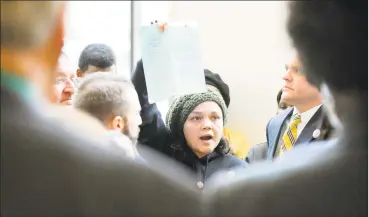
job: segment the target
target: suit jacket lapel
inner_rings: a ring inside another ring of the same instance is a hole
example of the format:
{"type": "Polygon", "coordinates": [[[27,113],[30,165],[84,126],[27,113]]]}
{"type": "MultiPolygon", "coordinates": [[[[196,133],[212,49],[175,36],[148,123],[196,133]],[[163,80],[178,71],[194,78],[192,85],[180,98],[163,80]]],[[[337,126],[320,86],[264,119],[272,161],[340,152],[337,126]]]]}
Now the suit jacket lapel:
{"type": "Polygon", "coordinates": [[[316,139],[313,136],[314,131],[318,129],[321,134],[322,128],[321,130],[323,120],[323,116],[324,114],[321,106],[313,116],[307,124],[299,136],[294,146],[301,145],[299,144],[309,143],[311,140],[316,139]]]}
{"type": "Polygon", "coordinates": [[[283,125],[286,119],[290,117],[293,111],[293,107],[289,108],[285,111],[281,113],[277,116],[272,119],[268,127],[268,135],[269,139],[268,144],[269,147],[268,148],[267,159],[271,160],[274,158],[274,154],[277,146],[278,146],[278,143],[283,125]]]}

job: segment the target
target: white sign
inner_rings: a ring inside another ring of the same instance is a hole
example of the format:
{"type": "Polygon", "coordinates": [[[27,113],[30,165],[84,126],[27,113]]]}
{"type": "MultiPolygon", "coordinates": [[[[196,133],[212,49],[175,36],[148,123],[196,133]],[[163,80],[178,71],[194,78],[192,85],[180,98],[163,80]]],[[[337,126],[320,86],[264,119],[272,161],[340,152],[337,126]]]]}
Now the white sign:
{"type": "Polygon", "coordinates": [[[197,24],[183,24],[176,23],[167,25],[164,31],[160,31],[158,24],[154,24],[142,27],[140,33],[141,51],[147,89],[150,103],[169,99],[172,95],[179,95],[205,92],[206,88],[204,72],[201,55],[200,38],[199,30],[197,24]]]}

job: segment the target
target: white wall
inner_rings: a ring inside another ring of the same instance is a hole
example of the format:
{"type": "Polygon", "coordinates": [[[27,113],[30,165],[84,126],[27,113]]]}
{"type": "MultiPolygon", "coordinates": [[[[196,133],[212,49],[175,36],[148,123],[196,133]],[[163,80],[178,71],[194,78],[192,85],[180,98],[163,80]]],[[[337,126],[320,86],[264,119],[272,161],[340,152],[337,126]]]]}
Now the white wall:
{"type": "MultiPolygon", "coordinates": [[[[285,31],[285,21],[287,14],[284,2],[229,1],[217,2],[188,2],[172,1],[160,2],[138,1],[136,5],[138,10],[136,16],[136,34],[141,25],[152,20],[185,21],[197,21],[201,29],[203,56],[205,66],[214,72],[219,73],[231,88],[231,103],[228,127],[243,132],[249,140],[250,144],[254,144],[265,141],[265,126],[267,122],[276,112],[276,93],[283,83],[281,77],[284,70],[283,66],[290,51],[289,41],[285,31]]],[[[77,60],[80,52],[88,43],[97,42],[107,43],[116,50],[121,71],[129,75],[129,29],[130,15],[129,8],[130,2],[121,3],[117,2],[70,2],[69,12],[67,16],[67,31],[65,51],[72,59],[77,60]]],[[[165,114],[167,102],[162,102],[161,111],[165,114]]],[[[140,56],[136,40],[135,54],[137,60],[140,56]]]]}
{"type": "Polygon", "coordinates": [[[276,112],[276,94],[283,84],[282,77],[284,70],[284,66],[291,50],[289,40],[285,30],[285,23],[287,12],[284,2],[241,1],[235,2],[224,1],[220,2],[178,2],[172,1],[169,10],[169,21],[197,21],[201,29],[203,56],[205,66],[214,72],[219,73],[231,88],[231,101],[228,127],[244,133],[248,139],[251,145],[265,141],[265,127],[268,121],[276,112]]]}
{"type": "Polygon", "coordinates": [[[65,43],[63,49],[64,51],[74,63],[76,68],[78,63],[79,56],[82,50],[90,43],[103,43],[109,45],[114,51],[116,55],[118,72],[130,77],[130,1],[69,1],[67,5],[67,12],[65,16],[66,28],[65,43]]]}

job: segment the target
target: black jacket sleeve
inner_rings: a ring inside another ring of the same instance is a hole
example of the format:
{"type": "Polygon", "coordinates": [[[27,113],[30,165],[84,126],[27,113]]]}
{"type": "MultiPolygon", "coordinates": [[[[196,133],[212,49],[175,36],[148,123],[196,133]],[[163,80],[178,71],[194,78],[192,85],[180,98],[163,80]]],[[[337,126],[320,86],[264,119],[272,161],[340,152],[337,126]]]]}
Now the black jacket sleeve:
{"type": "Polygon", "coordinates": [[[148,100],[148,96],[143,66],[142,59],[140,59],[137,64],[135,68],[131,79],[134,86],[138,95],[141,107],[141,113],[142,123],[140,127],[140,132],[138,140],[139,144],[148,146],[160,152],[166,153],[168,146],[168,133],[166,127],[159,111],[155,103],[151,105],[148,100]]]}

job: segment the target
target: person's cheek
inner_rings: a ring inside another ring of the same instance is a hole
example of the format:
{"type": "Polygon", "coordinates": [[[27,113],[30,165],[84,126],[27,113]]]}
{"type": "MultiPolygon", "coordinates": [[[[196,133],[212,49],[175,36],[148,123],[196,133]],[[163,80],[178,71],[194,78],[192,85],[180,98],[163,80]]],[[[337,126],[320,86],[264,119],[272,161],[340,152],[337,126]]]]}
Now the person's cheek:
{"type": "Polygon", "coordinates": [[[55,103],[60,103],[63,90],[63,86],[61,85],[54,85],[53,90],[52,102],[55,103]]]}

